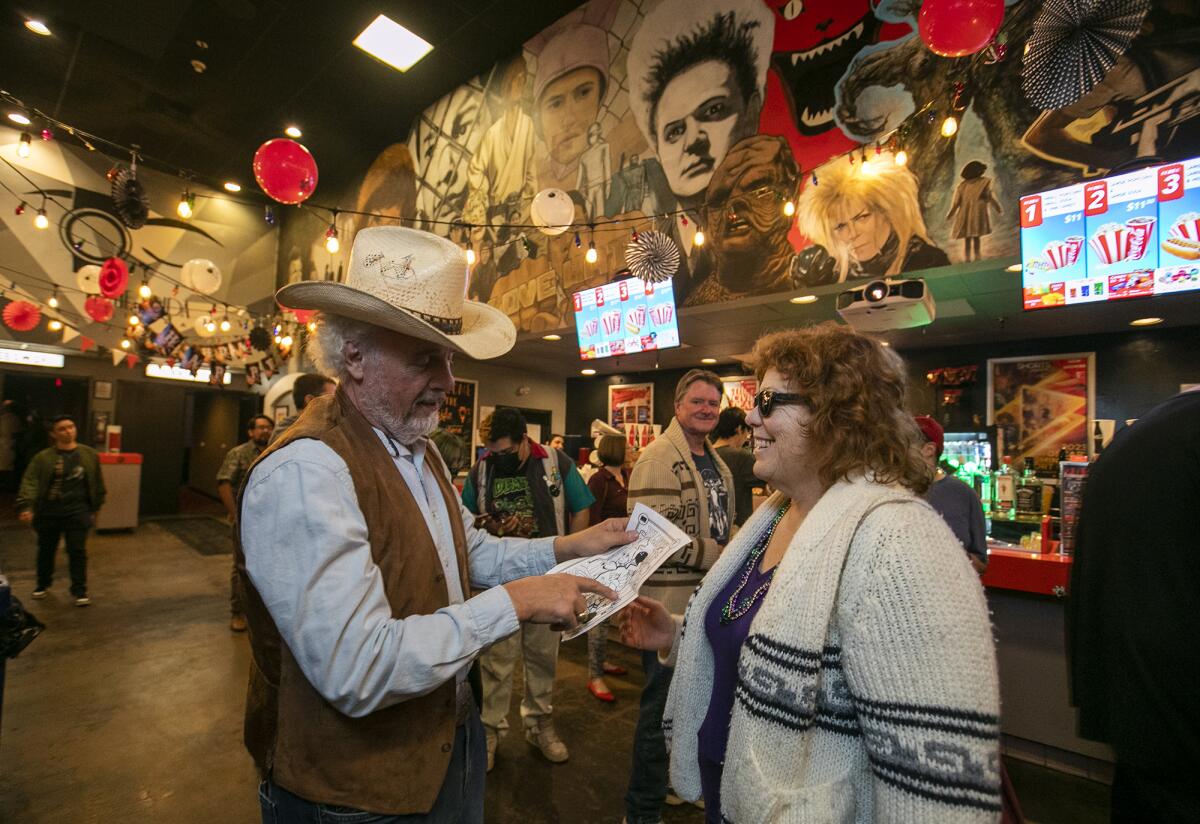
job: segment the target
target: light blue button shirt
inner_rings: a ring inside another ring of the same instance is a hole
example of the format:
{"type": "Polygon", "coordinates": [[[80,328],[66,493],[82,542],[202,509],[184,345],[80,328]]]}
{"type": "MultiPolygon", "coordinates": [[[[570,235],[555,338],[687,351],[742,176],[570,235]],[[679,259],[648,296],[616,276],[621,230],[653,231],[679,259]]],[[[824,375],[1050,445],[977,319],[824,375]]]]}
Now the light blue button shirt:
{"type": "Polygon", "coordinates": [[[241,532],[248,574],[289,649],[313,687],[338,710],[354,718],[429,692],[454,677],[460,684],[480,650],[514,633],[519,626],[511,599],[499,584],[525,576],[543,574],[555,564],[553,537],[540,539],[497,538],[473,527],[474,516],[457,500],[457,513],[446,508],[430,462],[425,460],[426,440],[409,449],[376,430],[425,518],[443,567],[449,605],[432,614],[393,619],[380,570],[372,558],[368,535],[347,465],[330,447],[314,439],[301,439],[271,454],[254,469],[243,498],[241,532]],[[454,550],[450,518],[459,517],[465,527],[471,586],[487,590],[465,600],[454,550]]]}

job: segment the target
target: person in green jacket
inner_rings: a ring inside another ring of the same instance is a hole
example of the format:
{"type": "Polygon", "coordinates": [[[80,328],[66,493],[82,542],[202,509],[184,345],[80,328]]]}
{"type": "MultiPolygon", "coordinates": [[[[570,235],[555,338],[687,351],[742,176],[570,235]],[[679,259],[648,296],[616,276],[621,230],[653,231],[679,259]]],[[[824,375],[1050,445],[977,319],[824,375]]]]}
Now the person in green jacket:
{"type": "Polygon", "coordinates": [[[95,450],[76,441],[77,427],[71,416],[59,415],[51,421],[51,435],[54,445],[35,454],[24,473],[17,499],[17,509],[20,521],[33,526],[38,535],[37,584],[32,598],[44,599],[52,582],[59,539],[65,536],[71,582],[70,591],[78,607],[88,606],[86,538],[106,495],[98,456],[95,450]]]}

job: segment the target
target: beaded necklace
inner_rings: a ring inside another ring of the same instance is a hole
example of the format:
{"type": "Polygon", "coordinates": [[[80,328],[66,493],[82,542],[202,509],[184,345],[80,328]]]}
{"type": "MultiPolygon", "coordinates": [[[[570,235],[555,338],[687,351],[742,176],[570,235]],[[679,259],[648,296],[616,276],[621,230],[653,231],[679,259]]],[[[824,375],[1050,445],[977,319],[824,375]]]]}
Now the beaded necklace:
{"type": "Polygon", "coordinates": [[[740,583],[721,610],[720,622],[724,625],[730,624],[744,616],[765,593],[769,588],[778,565],[769,571],[764,582],[739,605],[737,601],[753,572],[757,567],[769,544],[778,525],[790,507],[791,500],[787,500],[775,515],[766,531],[752,549],[740,583]]]}

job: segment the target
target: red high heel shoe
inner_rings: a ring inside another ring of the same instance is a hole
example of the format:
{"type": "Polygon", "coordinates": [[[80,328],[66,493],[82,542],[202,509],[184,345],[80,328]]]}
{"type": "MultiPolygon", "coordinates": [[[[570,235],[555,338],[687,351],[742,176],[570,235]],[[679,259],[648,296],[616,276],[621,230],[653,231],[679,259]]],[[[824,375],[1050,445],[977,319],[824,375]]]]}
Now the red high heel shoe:
{"type": "Polygon", "coordinates": [[[617,665],[605,662],[602,668],[604,675],[624,676],[628,674],[628,670],[624,667],[617,665]]]}
{"type": "Polygon", "coordinates": [[[615,697],[611,691],[601,690],[596,687],[593,681],[589,681],[587,686],[589,691],[594,697],[603,702],[608,703],[615,702],[615,697]]]}

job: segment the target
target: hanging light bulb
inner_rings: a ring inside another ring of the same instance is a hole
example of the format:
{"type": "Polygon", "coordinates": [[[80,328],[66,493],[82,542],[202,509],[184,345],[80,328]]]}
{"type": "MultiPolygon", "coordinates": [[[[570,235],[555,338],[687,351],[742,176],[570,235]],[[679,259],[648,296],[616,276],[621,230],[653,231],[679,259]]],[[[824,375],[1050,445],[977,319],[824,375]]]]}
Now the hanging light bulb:
{"type": "Polygon", "coordinates": [[[697,229],[693,239],[693,244],[696,246],[703,246],[706,238],[704,233],[702,229],[697,229]]]}
{"type": "Polygon", "coordinates": [[[293,344],[293,338],[289,335],[284,335],[279,343],[286,348],[290,348],[293,344]]]}
{"type": "Polygon", "coordinates": [[[49,227],[49,221],[44,208],[38,210],[37,216],[35,217],[34,224],[37,229],[43,230],[49,227]]]}
{"type": "Polygon", "coordinates": [[[582,244],[580,234],[577,230],[574,237],[574,244],[576,248],[581,248],[582,244]]]}
{"type": "Polygon", "coordinates": [[[228,319],[224,319],[220,322],[219,327],[221,332],[228,332],[232,329],[231,324],[228,319]]]}
{"type": "Polygon", "coordinates": [[[588,249],[585,255],[586,262],[590,264],[596,264],[598,257],[598,253],[596,249],[594,241],[590,241],[588,249]]]}
{"type": "Polygon", "coordinates": [[[942,136],[948,138],[954,135],[958,130],[958,123],[956,118],[952,115],[949,115],[943,122],[940,129],[942,136]]]}
{"type": "Polygon", "coordinates": [[[903,149],[899,149],[894,156],[894,163],[898,166],[905,166],[908,161],[908,157],[907,152],[903,149]]]}
{"type": "Polygon", "coordinates": [[[264,220],[269,225],[274,225],[276,221],[275,213],[273,207],[266,205],[264,211],[264,220]]]}
{"type": "Polygon", "coordinates": [[[136,314],[131,314],[128,318],[128,325],[132,327],[138,326],[141,322],[139,316],[136,314]]]}
{"type": "Polygon", "coordinates": [[[325,234],[325,249],[331,254],[336,254],[340,249],[340,244],[336,227],[331,225],[325,234]]]}
{"type": "Polygon", "coordinates": [[[57,320],[50,320],[48,323],[48,329],[52,331],[60,331],[63,327],[62,322],[57,320]]]}
{"type": "Polygon", "coordinates": [[[55,292],[48,298],[47,305],[51,308],[57,309],[59,306],[59,301],[57,297],[57,293],[55,292]]]}
{"type": "Polygon", "coordinates": [[[20,136],[17,151],[18,156],[22,158],[27,158],[31,155],[32,136],[27,132],[22,132],[20,136]]]}
{"type": "Polygon", "coordinates": [[[783,208],[783,214],[788,217],[794,216],[796,209],[794,201],[790,198],[785,201],[783,208]]]}
{"type": "Polygon", "coordinates": [[[639,234],[636,228],[632,228],[631,237],[632,242],[637,243],[639,240],[639,234]]]}
{"type": "Polygon", "coordinates": [[[819,182],[818,177],[815,171],[814,171],[812,175],[812,183],[814,186],[818,186],[819,182]]]}
{"type": "Polygon", "coordinates": [[[147,281],[143,281],[139,287],[138,292],[140,298],[145,299],[151,298],[153,293],[147,281]]]}
{"type": "Polygon", "coordinates": [[[474,249],[470,246],[468,246],[465,251],[465,258],[468,266],[472,266],[476,263],[477,257],[474,249]]]}
{"type": "Polygon", "coordinates": [[[177,214],[184,219],[188,219],[192,216],[194,209],[195,197],[186,190],[181,195],[180,201],[177,207],[177,214]]]}
{"type": "Polygon", "coordinates": [[[274,341],[276,344],[280,344],[282,340],[282,336],[278,334],[274,334],[274,341]]]}
{"type": "Polygon", "coordinates": [[[122,339],[120,345],[122,349],[127,350],[131,348],[131,342],[127,339],[122,339]]]}
{"type": "Polygon", "coordinates": [[[309,332],[315,334],[318,329],[318,324],[314,321],[309,321],[307,327],[309,332]]]}

